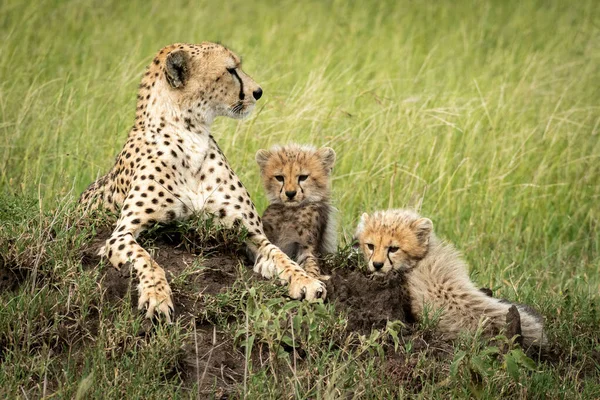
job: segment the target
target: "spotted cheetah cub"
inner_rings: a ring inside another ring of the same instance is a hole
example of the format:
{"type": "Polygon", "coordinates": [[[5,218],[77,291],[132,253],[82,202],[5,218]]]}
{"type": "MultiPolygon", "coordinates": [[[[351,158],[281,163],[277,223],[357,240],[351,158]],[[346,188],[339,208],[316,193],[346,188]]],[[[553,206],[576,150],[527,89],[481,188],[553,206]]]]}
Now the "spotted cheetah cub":
{"type": "Polygon", "coordinates": [[[283,147],[277,146],[267,150],[259,150],[256,155],[256,160],[260,168],[262,180],[270,203],[262,217],[265,233],[269,240],[297,262],[311,276],[323,278],[320,274],[318,259],[322,256],[336,250],[336,233],[335,210],[330,204],[330,176],[335,160],[335,151],[327,146],[316,150],[314,147],[291,144],[283,147]]]}
{"type": "MultiPolygon", "coordinates": [[[[483,320],[488,333],[497,332],[506,326],[506,316],[512,304],[488,296],[476,288],[469,278],[466,265],[455,247],[439,239],[433,232],[433,225],[430,219],[421,217],[411,210],[397,210],[377,211],[371,215],[363,214],[356,232],[356,236],[370,271],[379,274],[385,274],[391,271],[398,271],[406,274],[408,289],[411,300],[411,310],[416,319],[422,318],[426,303],[434,311],[441,310],[438,328],[448,338],[453,338],[463,329],[474,331],[483,320]]],[[[524,345],[542,345],[546,343],[542,319],[525,306],[517,305],[520,315],[523,340],[524,345]]]]}

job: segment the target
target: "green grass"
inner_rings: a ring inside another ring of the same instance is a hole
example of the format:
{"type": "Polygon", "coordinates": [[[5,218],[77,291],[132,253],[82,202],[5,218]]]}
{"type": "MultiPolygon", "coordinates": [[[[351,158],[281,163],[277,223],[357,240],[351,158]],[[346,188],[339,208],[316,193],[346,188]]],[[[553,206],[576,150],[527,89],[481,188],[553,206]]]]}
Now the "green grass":
{"type": "MultiPolygon", "coordinates": [[[[0,393],[11,397],[74,396],[82,379],[92,374],[94,396],[194,396],[194,388],[185,387],[172,372],[173,362],[191,329],[183,324],[160,330],[147,341],[135,336],[139,319],[126,304],[107,303],[95,285],[99,272],[82,270],[76,252],[85,238],[65,231],[75,222],[69,212],[78,194],[99,175],[109,170],[133,122],[137,86],[144,67],[159,48],[172,42],[221,41],[244,57],[244,69],[260,83],[265,93],[252,117],[245,121],[217,120],[213,133],[262,211],[266,205],[253,155],[258,149],[290,141],[332,146],[339,156],[334,173],[334,202],[340,210],[341,240],[349,239],[361,212],[390,207],[420,206],[423,214],[431,218],[439,235],[455,243],[463,251],[478,285],[491,287],[500,296],[535,306],[547,317],[550,337],[563,348],[572,348],[579,358],[539,367],[516,382],[499,359],[480,390],[458,368],[453,375],[448,366],[417,353],[406,356],[415,363],[413,379],[421,379],[421,389],[404,393],[426,397],[497,397],[600,397],[598,364],[584,374],[581,369],[600,348],[598,336],[600,275],[600,10],[594,1],[543,1],[447,2],[379,1],[369,5],[341,1],[185,2],[140,2],[8,1],[0,3],[0,143],[1,243],[17,252],[3,256],[33,271],[16,291],[0,293],[0,344],[11,351],[0,356],[0,393]],[[59,348],[77,347],[74,339],[93,344],[73,355],[59,348]],[[64,334],[62,325],[72,324],[82,337],[64,334]]],[[[349,356],[343,349],[328,350],[320,336],[309,346],[315,371],[303,365],[290,376],[259,368],[239,387],[238,395],[337,396],[355,386],[357,397],[379,397],[399,386],[386,381],[375,358],[349,356]]],[[[346,351],[359,353],[362,343],[346,351]]]]}

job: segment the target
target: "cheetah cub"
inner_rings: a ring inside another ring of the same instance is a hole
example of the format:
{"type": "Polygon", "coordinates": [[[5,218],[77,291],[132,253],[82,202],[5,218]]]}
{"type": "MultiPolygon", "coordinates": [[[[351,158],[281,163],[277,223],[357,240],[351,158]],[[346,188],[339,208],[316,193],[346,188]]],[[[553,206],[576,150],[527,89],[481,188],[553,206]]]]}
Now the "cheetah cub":
{"type": "Polygon", "coordinates": [[[330,176],[335,160],[335,151],[327,146],[316,150],[314,147],[291,144],[283,147],[277,146],[267,150],[259,150],[256,155],[256,160],[259,166],[263,183],[270,203],[262,216],[263,225],[267,238],[301,266],[310,275],[322,279],[327,277],[321,276],[318,260],[321,256],[336,251],[336,231],[335,208],[330,205],[330,176]]]}
{"type": "MultiPolygon", "coordinates": [[[[446,338],[452,339],[462,330],[476,330],[482,320],[487,333],[497,332],[506,326],[506,315],[512,304],[495,298],[489,297],[478,289],[469,278],[466,266],[459,253],[451,244],[445,243],[434,234],[432,221],[412,211],[399,209],[397,210],[377,211],[371,215],[363,214],[356,232],[356,236],[370,271],[379,274],[385,274],[391,271],[398,271],[406,274],[408,289],[411,301],[411,311],[417,319],[421,319],[426,303],[434,311],[441,311],[438,327],[446,338]]],[[[541,345],[546,344],[541,318],[525,306],[517,305],[520,314],[523,344],[528,346],[532,344],[541,345]]]]}

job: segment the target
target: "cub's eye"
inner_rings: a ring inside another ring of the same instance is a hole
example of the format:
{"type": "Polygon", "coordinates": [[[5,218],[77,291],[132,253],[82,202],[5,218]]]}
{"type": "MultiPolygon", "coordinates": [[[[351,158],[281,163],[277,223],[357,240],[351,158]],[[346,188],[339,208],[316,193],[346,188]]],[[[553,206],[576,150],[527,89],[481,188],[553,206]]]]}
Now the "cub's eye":
{"type": "Polygon", "coordinates": [[[229,73],[233,74],[235,72],[235,68],[226,68],[229,73]]]}
{"type": "Polygon", "coordinates": [[[369,243],[368,242],[367,246],[370,251],[374,251],[374,245],[369,243]]]}
{"type": "Polygon", "coordinates": [[[284,182],[284,177],[280,175],[276,175],[275,178],[276,180],[280,182],[284,182]]]}
{"type": "Polygon", "coordinates": [[[399,247],[391,246],[393,247],[389,247],[388,249],[389,253],[394,253],[398,251],[399,249],[399,247]]]}
{"type": "Polygon", "coordinates": [[[301,175],[298,177],[298,181],[300,182],[305,181],[308,177],[308,175],[301,175]]]}

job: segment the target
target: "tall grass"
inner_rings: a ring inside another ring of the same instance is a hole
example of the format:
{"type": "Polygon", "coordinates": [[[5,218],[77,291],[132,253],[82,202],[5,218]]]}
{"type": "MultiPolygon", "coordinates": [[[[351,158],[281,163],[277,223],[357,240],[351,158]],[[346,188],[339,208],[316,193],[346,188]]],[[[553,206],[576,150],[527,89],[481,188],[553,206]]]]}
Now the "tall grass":
{"type": "Polygon", "coordinates": [[[494,284],[499,272],[522,275],[529,285],[559,284],[569,279],[590,279],[597,289],[598,245],[598,202],[600,191],[600,89],[599,13],[593,2],[461,2],[452,5],[433,2],[380,2],[370,5],[342,2],[177,2],[167,7],[157,2],[34,2],[6,2],[1,5],[0,82],[0,183],[4,191],[40,194],[49,208],[56,197],[72,190],[75,194],[110,167],[132,123],[137,83],[143,69],[158,48],[173,41],[220,40],[244,56],[244,67],[263,87],[266,93],[253,117],[244,122],[220,119],[213,129],[230,160],[261,208],[266,205],[252,156],[258,148],[292,141],[334,146],[338,154],[334,188],[345,237],[349,235],[360,211],[420,204],[444,235],[460,244],[476,268],[494,284]]]}
{"type": "MultiPolygon", "coordinates": [[[[477,283],[497,289],[498,294],[539,306],[546,314],[557,312],[551,293],[574,292],[595,303],[600,286],[600,85],[600,10],[595,1],[468,1],[449,2],[381,1],[369,3],[338,1],[175,1],[167,3],[143,1],[5,1],[0,5],[0,186],[3,193],[40,198],[44,210],[56,208],[58,199],[72,192],[74,197],[111,166],[133,122],[137,86],[143,70],[158,49],[172,42],[220,41],[244,57],[244,69],[260,83],[265,93],[252,117],[242,122],[219,119],[212,130],[261,210],[266,206],[254,159],[256,150],[289,141],[332,146],[339,155],[334,175],[334,198],[341,215],[340,239],[349,238],[360,212],[389,207],[415,206],[432,219],[439,235],[453,241],[466,255],[477,283]]],[[[566,315],[558,324],[575,335],[566,315]]]]}

